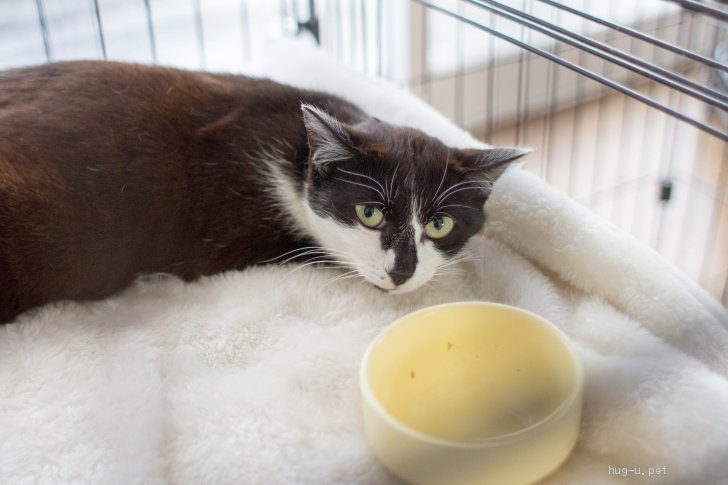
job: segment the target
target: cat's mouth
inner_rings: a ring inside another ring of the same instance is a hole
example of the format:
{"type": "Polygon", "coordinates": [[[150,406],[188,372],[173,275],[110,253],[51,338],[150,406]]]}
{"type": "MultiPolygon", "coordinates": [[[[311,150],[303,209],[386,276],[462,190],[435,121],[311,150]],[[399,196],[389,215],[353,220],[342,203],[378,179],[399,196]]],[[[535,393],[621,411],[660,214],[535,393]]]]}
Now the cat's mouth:
{"type": "Polygon", "coordinates": [[[382,276],[381,276],[375,281],[362,275],[365,280],[372,286],[378,290],[384,293],[395,294],[407,292],[408,290],[401,291],[399,286],[395,285],[394,283],[382,276]]]}
{"type": "Polygon", "coordinates": [[[380,281],[376,282],[367,279],[370,284],[382,292],[394,295],[398,295],[411,292],[419,288],[425,284],[423,283],[418,284],[411,280],[409,280],[401,284],[397,285],[389,279],[385,279],[385,277],[379,277],[380,281]]]}
{"type": "Polygon", "coordinates": [[[403,288],[399,287],[389,288],[384,288],[378,285],[374,284],[372,285],[374,287],[384,293],[395,295],[404,294],[404,293],[408,293],[414,290],[414,288],[403,288]]]}
{"type": "Polygon", "coordinates": [[[398,287],[384,277],[379,278],[380,281],[372,281],[365,277],[369,283],[379,290],[386,293],[390,293],[395,291],[398,287]]]}

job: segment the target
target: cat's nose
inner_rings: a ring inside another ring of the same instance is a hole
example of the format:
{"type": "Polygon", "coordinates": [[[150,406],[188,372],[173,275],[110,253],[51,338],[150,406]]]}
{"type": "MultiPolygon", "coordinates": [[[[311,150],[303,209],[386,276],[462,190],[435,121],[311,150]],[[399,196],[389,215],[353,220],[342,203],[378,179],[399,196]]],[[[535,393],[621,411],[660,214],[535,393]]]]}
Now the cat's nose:
{"type": "Polygon", "coordinates": [[[402,238],[395,250],[395,258],[393,267],[388,272],[393,284],[398,287],[403,284],[411,278],[415,272],[418,259],[417,252],[413,238],[411,236],[408,238],[402,238]]]}
{"type": "Polygon", "coordinates": [[[388,272],[389,275],[394,285],[398,286],[404,283],[412,277],[414,270],[408,270],[396,269],[388,272]]]}

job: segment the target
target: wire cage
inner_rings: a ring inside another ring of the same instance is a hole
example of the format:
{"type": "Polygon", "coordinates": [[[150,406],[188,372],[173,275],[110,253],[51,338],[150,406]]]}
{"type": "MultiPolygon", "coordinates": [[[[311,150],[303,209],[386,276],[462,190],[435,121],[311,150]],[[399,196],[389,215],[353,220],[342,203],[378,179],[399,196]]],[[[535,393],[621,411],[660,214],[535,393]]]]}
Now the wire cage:
{"type": "Polygon", "coordinates": [[[315,35],[323,49],[354,69],[386,78],[414,93],[478,137],[491,144],[535,147],[525,166],[579,202],[649,244],[728,306],[728,67],[728,10],[724,1],[662,0],[627,1],[560,0],[279,0],[3,0],[0,4],[0,68],[75,58],[102,58],[219,71],[254,73],[267,39],[306,28],[315,35]]]}

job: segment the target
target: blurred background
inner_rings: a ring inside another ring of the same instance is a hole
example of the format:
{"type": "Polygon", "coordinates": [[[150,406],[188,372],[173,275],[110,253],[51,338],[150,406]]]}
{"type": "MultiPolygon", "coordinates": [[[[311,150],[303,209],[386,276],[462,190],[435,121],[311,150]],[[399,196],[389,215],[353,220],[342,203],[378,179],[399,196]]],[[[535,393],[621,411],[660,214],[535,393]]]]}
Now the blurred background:
{"type": "Polygon", "coordinates": [[[325,0],[0,0],[0,69],[71,59],[110,59],[225,72],[256,73],[269,40],[305,29],[315,33],[323,49],[354,70],[385,78],[422,98],[475,136],[491,144],[535,147],[524,167],[652,247],[728,306],[728,3],[722,1],[664,0],[325,0]]]}

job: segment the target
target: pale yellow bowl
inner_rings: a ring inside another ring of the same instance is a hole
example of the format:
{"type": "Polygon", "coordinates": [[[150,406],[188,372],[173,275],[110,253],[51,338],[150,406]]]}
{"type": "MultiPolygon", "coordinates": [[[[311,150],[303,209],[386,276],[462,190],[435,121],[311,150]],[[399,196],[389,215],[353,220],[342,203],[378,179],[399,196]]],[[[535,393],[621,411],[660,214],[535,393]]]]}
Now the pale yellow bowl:
{"type": "Polygon", "coordinates": [[[420,484],[522,484],[536,481],[556,469],[570,453],[578,436],[582,399],[583,377],[581,366],[565,334],[546,320],[518,308],[493,303],[463,302],[430,307],[405,316],[384,330],[370,345],[363,359],[360,372],[365,430],[371,446],[384,465],[401,478],[420,484]]]}

